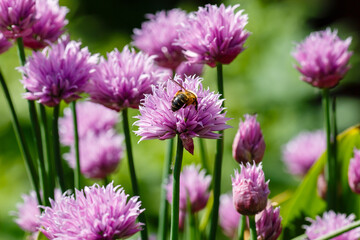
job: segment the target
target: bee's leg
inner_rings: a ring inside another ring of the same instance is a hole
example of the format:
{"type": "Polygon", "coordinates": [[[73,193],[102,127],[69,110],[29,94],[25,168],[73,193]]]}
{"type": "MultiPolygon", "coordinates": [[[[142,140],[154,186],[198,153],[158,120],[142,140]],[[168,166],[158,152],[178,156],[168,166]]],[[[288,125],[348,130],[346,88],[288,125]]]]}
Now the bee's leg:
{"type": "Polygon", "coordinates": [[[195,109],[197,112],[198,108],[198,102],[195,98],[194,105],[195,105],[195,109]]]}

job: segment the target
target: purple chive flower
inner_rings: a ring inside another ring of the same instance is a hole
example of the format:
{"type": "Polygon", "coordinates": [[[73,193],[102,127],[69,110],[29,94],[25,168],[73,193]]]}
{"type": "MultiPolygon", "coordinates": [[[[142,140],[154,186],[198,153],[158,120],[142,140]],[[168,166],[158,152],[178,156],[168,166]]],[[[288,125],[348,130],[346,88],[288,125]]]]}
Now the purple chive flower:
{"type": "Polygon", "coordinates": [[[238,54],[244,50],[243,45],[250,34],[244,28],[248,21],[248,16],[241,10],[235,13],[235,11],[240,5],[225,7],[223,3],[219,6],[207,4],[205,7],[199,7],[199,10],[193,14],[190,14],[188,22],[180,29],[179,37],[176,43],[184,49],[184,53],[189,62],[194,63],[200,63],[207,64],[212,67],[215,67],[217,63],[228,64],[232,62],[238,54]]]}
{"type": "Polygon", "coordinates": [[[185,58],[182,52],[182,47],[174,45],[175,40],[178,36],[178,30],[181,26],[180,24],[187,21],[187,13],[179,9],[173,9],[173,10],[157,12],[155,15],[151,14],[145,16],[150,20],[143,23],[140,29],[134,29],[133,43],[136,47],[150,55],[156,55],[155,61],[159,66],[171,69],[175,71],[178,66],[185,60],[185,58]]]}
{"type": "Polygon", "coordinates": [[[144,94],[151,93],[151,86],[163,80],[162,78],[168,76],[161,69],[154,65],[153,61],[154,57],[141,52],[137,53],[132,49],[127,46],[126,45],[121,53],[117,49],[107,54],[108,60],[101,58],[96,71],[88,87],[87,91],[90,95],[92,101],[99,103],[113,110],[120,111],[125,108],[138,108],[140,104],[140,100],[144,98],[144,94]]]}
{"type": "MultiPolygon", "coordinates": [[[[344,214],[337,214],[333,211],[329,211],[324,213],[322,217],[317,216],[315,220],[308,218],[307,219],[311,224],[303,227],[306,229],[306,234],[309,240],[317,239],[318,238],[336,230],[346,226],[352,223],[355,218],[355,214],[350,214],[348,217],[344,214]]],[[[347,232],[331,239],[336,240],[357,240],[360,236],[360,227],[355,229],[347,232]]]]}
{"type": "Polygon", "coordinates": [[[68,37],[64,37],[59,40],[57,44],[53,44],[49,47],[47,47],[41,51],[33,53],[33,56],[29,57],[25,66],[20,68],[20,72],[22,72],[24,76],[22,82],[28,91],[24,96],[26,99],[33,100],[38,100],[39,103],[52,107],[58,105],[62,99],[63,100],[68,103],[81,97],[78,95],[83,92],[88,81],[95,68],[98,59],[97,55],[91,55],[87,48],[80,49],[81,42],[70,41],[68,37]]]}
{"type": "MultiPolygon", "coordinates": [[[[107,131],[115,127],[117,123],[118,119],[118,115],[116,112],[109,109],[99,104],[94,103],[90,102],[78,102],[76,105],[77,118],[78,124],[78,131],[79,139],[84,138],[90,131],[92,135],[93,134],[99,134],[107,131]]],[[[59,119],[59,128],[60,140],[63,145],[70,146],[74,144],[74,138],[73,119],[72,112],[70,108],[64,108],[64,117],[59,119]]]]}
{"type": "MultiPolygon", "coordinates": [[[[187,200],[190,202],[191,208],[191,212],[197,212],[201,210],[206,206],[209,196],[209,188],[211,181],[211,175],[205,175],[205,170],[200,170],[200,166],[191,165],[185,167],[180,175],[180,197],[179,206],[180,210],[186,212],[187,200]]],[[[172,191],[173,187],[172,182],[172,177],[170,177],[167,186],[166,184],[167,196],[167,200],[172,204],[172,191]]]]}
{"type": "Polygon", "coordinates": [[[0,54],[1,54],[7,51],[12,45],[12,44],[0,31],[0,54]]]}
{"type": "Polygon", "coordinates": [[[326,136],[323,130],[318,130],[313,132],[307,131],[302,132],[287,143],[283,148],[282,153],[284,162],[287,166],[289,172],[295,175],[302,176],[306,175],[306,174],[311,167],[326,149],[326,136]]]}
{"type": "Polygon", "coordinates": [[[235,175],[232,179],[233,198],[233,202],[236,209],[240,214],[245,215],[254,215],[264,210],[267,204],[268,196],[270,192],[268,186],[269,180],[265,183],[264,171],[263,173],[261,162],[257,167],[254,161],[253,164],[247,163],[246,166],[244,164],[240,164],[241,170],[240,174],[236,169],[235,171],[235,175]]]}
{"type": "Polygon", "coordinates": [[[261,131],[260,124],[256,120],[257,115],[252,115],[244,114],[245,121],[240,120],[239,127],[238,131],[234,139],[232,149],[234,158],[237,162],[246,164],[247,162],[252,163],[253,159],[257,163],[261,162],[264,154],[266,145],[261,131]]]}
{"type": "Polygon", "coordinates": [[[332,31],[328,27],[325,31],[313,32],[301,43],[297,45],[293,56],[299,64],[294,67],[304,76],[301,76],[301,80],[307,82],[315,87],[322,88],[330,88],[335,87],[344,76],[350,67],[348,63],[352,53],[347,50],[351,42],[351,37],[350,37],[343,41],[337,35],[337,30],[332,31]]]}
{"type": "Polygon", "coordinates": [[[184,62],[180,64],[176,70],[176,74],[177,74],[181,76],[190,76],[194,75],[201,76],[203,72],[204,65],[202,64],[195,64],[197,63],[191,64],[187,62],[184,62]]]}
{"type": "Polygon", "coordinates": [[[221,105],[223,100],[219,99],[220,95],[210,91],[209,89],[204,89],[201,83],[202,78],[194,76],[188,76],[183,79],[176,75],[173,80],[184,86],[182,87],[193,92],[197,95],[198,106],[196,110],[194,105],[189,105],[182,108],[175,112],[171,110],[172,101],[176,93],[181,89],[177,84],[170,80],[153,88],[153,93],[146,96],[140,108],[140,115],[136,117],[140,119],[133,124],[139,126],[139,130],[134,132],[141,137],[140,141],[150,139],[158,139],[163,140],[172,138],[179,134],[185,149],[193,154],[194,147],[193,140],[194,137],[216,139],[222,136],[215,131],[220,131],[230,127],[225,122],[230,119],[225,117],[225,113],[221,113],[224,109],[221,105]]]}
{"type": "MultiPolygon", "coordinates": [[[[105,177],[115,171],[123,155],[123,136],[115,133],[115,131],[111,130],[97,134],[91,132],[84,137],[80,139],[79,143],[80,161],[81,173],[89,178],[96,178],[101,179],[105,177]]],[[[72,146],[70,153],[64,155],[65,158],[73,169],[76,167],[76,163],[75,150],[72,146]]]]}
{"type": "MultiPolygon", "coordinates": [[[[35,191],[31,191],[29,195],[24,194],[23,196],[22,194],[23,202],[24,203],[18,203],[17,206],[17,212],[11,212],[11,216],[12,215],[16,216],[15,222],[25,231],[29,232],[34,233],[38,231],[40,226],[40,222],[39,218],[41,213],[39,208],[39,204],[37,200],[35,191]]],[[[59,189],[55,189],[55,199],[57,199],[61,198],[61,192],[59,189]]]]}
{"type": "Polygon", "coordinates": [[[234,207],[232,194],[230,193],[228,194],[224,194],[220,196],[219,215],[219,223],[222,229],[224,234],[231,239],[235,239],[235,237],[237,234],[240,217],[241,216],[234,207]]]}
{"type": "Polygon", "coordinates": [[[50,41],[51,42],[56,42],[59,37],[64,33],[64,28],[68,22],[65,18],[68,12],[68,8],[59,6],[58,0],[36,0],[36,21],[32,27],[32,33],[23,39],[25,46],[34,49],[41,49],[48,45],[50,41]]]}
{"type": "Polygon", "coordinates": [[[348,179],[349,185],[351,189],[354,193],[360,194],[360,150],[359,150],[355,148],[354,151],[354,156],[350,161],[348,171],[348,179]]]}
{"type": "Polygon", "coordinates": [[[145,210],[140,208],[141,203],[137,197],[131,197],[127,202],[128,196],[120,186],[114,187],[112,182],[105,187],[95,184],[80,191],[76,190],[75,195],[77,196],[64,194],[61,199],[51,202],[51,207],[44,207],[44,211],[40,218],[40,223],[44,227],[40,229],[47,238],[56,240],[65,239],[79,240],[84,239],[90,240],[105,239],[109,240],[114,239],[121,239],[129,237],[141,230],[142,223],[137,223],[137,216],[145,210]]]}
{"type": "Polygon", "coordinates": [[[13,38],[13,39],[27,36],[27,35],[31,34],[32,30],[31,28],[35,21],[36,10],[35,9],[35,0],[2,0],[0,3],[0,31],[4,34],[6,38],[13,38]]]}
{"type": "Polygon", "coordinates": [[[272,205],[270,203],[264,210],[255,216],[256,224],[257,235],[258,235],[257,239],[260,240],[276,240],[279,236],[281,234],[282,228],[281,223],[282,219],[280,215],[280,207],[278,207],[274,209],[272,205]]]}

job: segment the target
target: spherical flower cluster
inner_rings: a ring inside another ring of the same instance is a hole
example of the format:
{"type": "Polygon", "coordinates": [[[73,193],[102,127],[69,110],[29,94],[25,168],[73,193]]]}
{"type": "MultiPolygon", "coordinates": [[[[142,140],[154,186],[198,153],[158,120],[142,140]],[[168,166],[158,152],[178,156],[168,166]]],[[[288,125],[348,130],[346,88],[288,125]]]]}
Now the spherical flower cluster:
{"type": "Polygon", "coordinates": [[[354,156],[350,161],[348,171],[348,179],[349,185],[352,191],[358,194],[360,194],[360,150],[354,149],[354,156]]]}
{"type": "Polygon", "coordinates": [[[12,44],[0,31],[0,54],[1,54],[7,51],[12,45],[12,44]]]}
{"type": "MultiPolygon", "coordinates": [[[[116,112],[109,109],[99,104],[94,103],[86,101],[87,102],[79,102],[76,104],[76,108],[78,128],[78,135],[80,139],[85,138],[88,133],[94,134],[98,134],[106,132],[109,130],[114,128],[117,123],[118,119],[118,115],[116,112]]],[[[73,119],[72,112],[70,108],[64,108],[64,117],[59,119],[59,130],[60,140],[63,145],[70,146],[74,144],[74,138],[73,119]]]]}
{"type": "Polygon", "coordinates": [[[179,9],[175,9],[168,11],[162,11],[158,12],[154,15],[149,13],[146,17],[150,20],[143,23],[140,29],[134,29],[133,43],[136,47],[150,55],[156,55],[155,61],[159,66],[171,69],[175,71],[176,69],[185,59],[180,46],[175,46],[174,42],[178,35],[178,30],[181,26],[180,24],[187,20],[187,13],[179,9]]]}
{"type": "Polygon", "coordinates": [[[329,28],[324,31],[314,32],[309,35],[303,42],[297,45],[293,57],[297,60],[299,65],[294,67],[303,75],[300,79],[316,87],[321,88],[331,88],[336,86],[350,68],[348,64],[352,52],[347,51],[352,39],[349,37],[344,41],[339,38],[335,29],[333,32],[329,28]]]}
{"type": "MultiPolygon", "coordinates": [[[[209,196],[209,188],[211,181],[211,175],[205,175],[205,170],[200,170],[200,166],[191,165],[185,167],[180,175],[180,195],[179,206],[180,210],[186,212],[187,205],[187,201],[189,201],[191,208],[191,212],[197,212],[201,210],[206,206],[209,196]]],[[[167,185],[166,186],[167,194],[167,198],[170,203],[172,202],[172,192],[173,186],[172,181],[172,177],[170,177],[167,185]]]]}
{"type": "Polygon", "coordinates": [[[163,80],[163,78],[169,75],[153,64],[154,57],[141,52],[137,53],[132,49],[127,46],[126,45],[121,53],[117,49],[107,54],[108,60],[101,58],[100,62],[97,67],[96,71],[88,87],[87,91],[90,95],[92,101],[99,103],[118,112],[125,108],[138,108],[140,104],[140,100],[144,98],[144,94],[151,93],[151,86],[163,80]]]}
{"type": "MultiPolygon", "coordinates": [[[[122,145],[123,141],[123,136],[115,133],[115,131],[109,130],[108,131],[102,132],[98,134],[91,132],[83,138],[81,138],[79,143],[80,163],[81,173],[90,178],[95,178],[102,179],[111,173],[115,171],[123,155],[123,149],[122,145]]],[[[75,149],[72,146],[70,153],[64,155],[64,157],[72,168],[75,169],[76,165],[75,149]]]]}
{"type": "Polygon", "coordinates": [[[198,11],[193,14],[190,14],[188,22],[180,29],[179,37],[176,43],[184,49],[184,53],[189,62],[194,63],[200,63],[207,64],[212,67],[215,67],[217,63],[228,64],[232,62],[236,56],[244,50],[243,46],[250,33],[243,28],[246,26],[248,20],[248,16],[241,10],[235,13],[235,10],[240,6],[238,5],[226,7],[222,4],[219,6],[207,4],[205,7],[199,7],[198,11]]]}
{"type": "Polygon", "coordinates": [[[23,39],[25,46],[34,49],[41,49],[48,45],[49,42],[56,42],[59,37],[64,33],[64,27],[68,22],[65,18],[68,12],[68,8],[59,6],[58,0],[36,0],[36,20],[32,28],[32,33],[23,39]]]}
{"type": "Polygon", "coordinates": [[[295,175],[304,176],[315,162],[321,155],[326,149],[326,136],[323,130],[312,131],[314,132],[306,131],[302,132],[287,143],[283,148],[282,152],[283,160],[287,167],[290,173],[295,175]]]}
{"type": "Polygon", "coordinates": [[[234,239],[237,234],[240,218],[241,215],[238,213],[234,207],[232,194],[224,194],[220,196],[219,215],[219,223],[225,235],[231,239],[234,239]]]}
{"type": "Polygon", "coordinates": [[[37,100],[41,103],[50,107],[58,105],[63,99],[68,103],[81,97],[78,95],[83,92],[95,68],[98,59],[97,55],[91,55],[87,48],[80,49],[81,42],[70,41],[68,37],[64,37],[59,40],[57,44],[53,44],[39,52],[35,52],[28,60],[24,67],[19,68],[24,75],[22,82],[28,91],[24,96],[26,99],[33,100],[37,100]]]}
{"type": "Polygon", "coordinates": [[[278,207],[274,209],[272,205],[268,203],[268,206],[261,212],[255,216],[256,223],[256,227],[258,238],[258,240],[276,240],[279,236],[280,235],[282,230],[281,221],[282,219],[280,215],[280,207],[278,207]]]}
{"type": "Polygon", "coordinates": [[[113,187],[113,183],[109,183],[106,187],[101,187],[95,184],[80,191],[76,190],[75,197],[72,195],[63,195],[62,198],[51,202],[51,207],[45,207],[43,213],[40,218],[40,223],[44,227],[40,229],[47,238],[56,240],[65,239],[71,239],[76,240],[85,239],[89,240],[106,239],[118,239],[129,237],[141,230],[142,223],[137,223],[137,216],[145,210],[140,208],[141,203],[137,197],[132,197],[127,202],[128,196],[120,186],[113,187]]]}
{"type": "Polygon", "coordinates": [[[236,209],[240,214],[245,215],[254,215],[262,211],[267,206],[268,196],[270,192],[268,186],[269,180],[265,183],[264,171],[263,173],[261,162],[257,167],[254,161],[253,165],[247,162],[246,167],[244,164],[240,164],[241,170],[240,174],[236,169],[235,171],[235,175],[232,179],[233,198],[233,202],[236,209]]]}
{"type": "Polygon", "coordinates": [[[36,19],[35,0],[2,0],[0,3],[0,31],[4,34],[6,38],[18,38],[28,36],[32,31],[31,27],[34,23],[36,19]]]}
{"type": "MultiPolygon", "coordinates": [[[[23,202],[24,203],[21,203],[17,204],[17,212],[12,212],[11,214],[15,215],[16,217],[15,222],[25,231],[27,231],[33,233],[38,232],[40,225],[41,227],[39,218],[41,213],[39,208],[39,204],[37,200],[35,191],[31,191],[29,195],[24,194],[23,196],[22,194],[23,202]]],[[[60,199],[61,197],[61,192],[59,189],[55,189],[55,200],[60,199]]]]}
{"type": "Polygon", "coordinates": [[[261,131],[260,124],[256,120],[256,115],[252,115],[244,114],[245,121],[240,120],[239,127],[238,131],[234,139],[232,149],[234,158],[237,162],[246,164],[246,163],[254,161],[257,163],[261,162],[264,154],[266,145],[261,131]]]}
{"type": "MultiPolygon", "coordinates": [[[[327,234],[343,227],[347,226],[353,222],[355,218],[355,215],[351,214],[348,217],[344,214],[337,214],[333,211],[329,211],[324,213],[322,217],[317,216],[315,220],[309,218],[307,219],[311,224],[303,227],[306,229],[306,234],[309,240],[316,239],[327,234]]],[[[360,236],[360,228],[356,228],[356,229],[346,232],[332,239],[335,240],[357,240],[360,236]]]]}
{"type": "Polygon", "coordinates": [[[224,109],[221,105],[224,100],[220,100],[220,95],[212,92],[208,89],[204,89],[201,83],[202,78],[194,76],[187,76],[184,80],[178,76],[175,76],[174,81],[170,80],[153,88],[153,93],[146,96],[139,109],[141,115],[137,116],[138,120],[134,124],[140,128],[134,132],[142,137],[140,140],[155,139],[165,140],[174,137],[179,134],[185,149],[191,153],[194,151],[193,137],[216,139],[222,136],[215,131],[220,131],[231,127],[225,124],[229,119],[225,117],[225,113],[221,113],[224,109]],[[196,94],[198,105],[196,110],[195,105],[186,105],[177,111],[172,111],[172,101],[175,95],[181,88],[175,81],[188,90],[196,94]]]}

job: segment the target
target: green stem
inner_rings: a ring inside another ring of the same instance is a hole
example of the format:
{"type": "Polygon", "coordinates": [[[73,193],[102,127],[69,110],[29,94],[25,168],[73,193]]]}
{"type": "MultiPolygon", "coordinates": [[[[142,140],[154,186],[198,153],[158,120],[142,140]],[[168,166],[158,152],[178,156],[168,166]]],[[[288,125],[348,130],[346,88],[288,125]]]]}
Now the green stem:
{"type": "Polygon", "coordinates": [[[173,151],[174,139],[172,138],[168,140],[167,152],[166,154],[165,163],[163,169],[163,174],[161,190],[160,202],[159,215],[159,220],[158,239],[161,240],[166,240],[167,235],[168,217],[167,219],[168,213],[168,207],[169,205],[166,198],[167,192],[165,187],[168,182],[168,178],[169,178],[171,164],[173,156],[173,151]]]}
{"type": "Polygon", "coordinates": [[[48,197],[52,199],[54,199],[55,179],[54,168],[52,160],[51,151],[51,139],[49,133],[46,110],[44,105],[40,104],[39,105],[40,112],[40,116],[41,120],[40,123],[42,138],[42,143],[44,147],[45,166],[47,177],[48,197]]]}
{"type": "Polygon", "coordinates": [[[335,182],[336,178],[336,164],[333,160],[332,156],[331,141],[331,133],[330,118],[329,95],[329,89],[324,88],[326,89],[323,89],[323,103],[324,115],[325,123],[327,151],[327,162],[325,170],[325,175],[327,182],[327,200],[328,206],[326,207],[330,210],[331,209],[335,209],[336,190],[336,186],[335,182]]]}
{"type": "Polygon", "coordinates": [[[41,199],[38,179],[38,175],[31,156],[22,130],[11,98],[10,93],[8,89],[4,78],[0,69],[0,82],[4,92],[5,96],[6,99],[9,106],[12,119],[12,123],[18,143],[24,159],[27,172],[30,178],[31,183],[33,187],[35,190],[37,198],[39,204],[41,204],[41,199]]]}
{"type": "Polygon", "coordinates": [[[53,143],[54,157],[55,167],[60,187],[62,192],[65,192],[66,190],[64,175],[61,158],[60,144],[59,139],[58,123],[59,113],[59,105],[56,105],[53,109],[52,129],[53,137],[53,143]]]}
{"type": "MultiPolygon", "coordinates": [[[[28,106],[32,128],[34,135],[34,140],[36,144],[37,156],[37,161],[39,169],[40,174],[39,175],[40,184],[42,188],[43,192],[43,196],[47,206],[48,205],[50,204],[48,200],[48,191],[47,183],[46,179],[47,179],[45,167],[45,166],[42,143],[39,122],[34,101],[28,100],[28,106]]],[[[17,38],[18,53],[21,65],[24,66],[26,62],[26,58],[24,48],[23,39],[21,38],[17,38]]]]}
{"type": "MultiPolygon", "coordinates": [[[[218,223],[218,219],[219,201],[221,189],[221,177],[222,163],[224,143],[224,132],[220,131],[221,138],[217,139],[216,146],[216,152],[213,171],[214,171],[214,175],[212,184],[214,191],[214,201],[213,205],[211,221],[210,228],[209,240],[214,240],[216,237],[216,232],[218,223]]],[[[217,77],[218,89],[221,99],[224,99],[223,76],[222,64],[218,63],[217,66],[217,77]]],[[[224,101],[221,106],[224,107],[224,101]]]]}
{"type": "Polygon", "coordinates": [[[245,215],[241,215],[240,218],[239,226],[238,235],[238,240],[244,240],[244,234],[246,226],[246,217],[245,215]]]}
{"type": "Polygon", "coordinates": [[[207,161],[206,148],[205,143],[205,139],[201,138],[197,138],[199,139],[200,152],[200,156],[203,168],[204,169],[205,169],[208,174],[209,172],[210,174],[208,165],[207,161]]]}
{"type": "MultiPolygon", "coordinates": [[[[338,132],[337,128],[336,111],[336,98],[335,95],[332,99],[332,125],[331,129],[332,133],[332,153],[333,161],[335,165],[334,169],[335,177],[334,176],[335,182],[335,186],[337,186],[337,177],[339,173],[338,174],[337,163],[337,138],[338,132]]],[[[335,204],[335,206],[338,207],[338,197],[336,193],[335,204]]]]}
{"type": "Polygon", "coordinates": [[[257,240],[256,224],[255,219],[255,215],[251,216],[248,216],[249,220],[250,236],[250,240],[257,240]]]}
{"type": "Polygon", "coordinates": [[[183,145],[179,135],[178,134],[176,155],[174,168],[173,173],[173,187],[172,198],[171,219],[171,226],[170,239],[173,240],[178,240],[178,236],[179,228],[178,230],[179,220],[179,201],[180,173],[181,169],[183,154],[183,145]]]}
{"type": "Polygon", "coordinates": [[[80,159],[79,146],[78,125],[77,118],[76,105],[76,101],[72,101],[74,102],[71,102],[71,106],[73,119],[74,133],[74,138],[76,161],[76,165],[74,177],[75,188],[77,189],[81,189],[81,184],[80,180],[81,176],[80,159]]]}
{"type": "MultiPolygon", "coordinates": [[[[128,109],[126,108],[122,110],[123,116],[123,127],[125,138],[126,148],[128,160],[129,169],[132,187],[133,191],[133,195],[141,197],[140,196],[140,194],[137,181],[134,163],[132,151],[130,132],[129,128],[128,115],[128,109]]],[[[140,232],[141,234],[141,239],[143,240],[147,240],[148,238],[146,220],[144,212],[142,212],[139,216],[139,218],[140,222],[144,223],[143,228],[144,229],[140,232]]]]}

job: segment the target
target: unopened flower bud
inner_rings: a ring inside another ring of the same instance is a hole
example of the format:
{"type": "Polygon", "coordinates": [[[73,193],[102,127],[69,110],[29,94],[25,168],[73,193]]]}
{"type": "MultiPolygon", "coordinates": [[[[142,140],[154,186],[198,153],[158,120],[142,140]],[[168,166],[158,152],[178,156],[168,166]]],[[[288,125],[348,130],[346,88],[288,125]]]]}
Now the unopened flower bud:
{"type": "Polygon", "coordinates": [[[278,207],[274,209],[272,205],[268,203],[268,206],[261,212],[255,216],[256,223],[256,227],[258,238],[256,239],[261,240],[276,240],[279,236],[280,235],[282,230],[281,221],[282,219],[280,215],[280,207],[278,207]]]}
{"type": "Polygon", "coordinates": [[[245,164],[254,160],[257,163],[261,162],[264,154],[266,145],[260,128],[260,124],[256,120],[256,115],[252,115],[244,114],[245,121],[240,120],[239,128],[234,140],[232,149],[234,158],[237,162],[245,164]]]}
{"type": "Polygon", "coordinates": [[[240,214],[245,215],[254,215],[264,210],[267,204],[268,196],[270,192],[268,186],[269,181],[265,182],[264,171],[263,173],[261,162],[257,167],[254,161],[254,164],[247,163],[246,166],[243,164],[241,164],[241,172],[239,173],[235,169],[235,175],[232,179],[233,199],[234,207],[240,214]]]}

